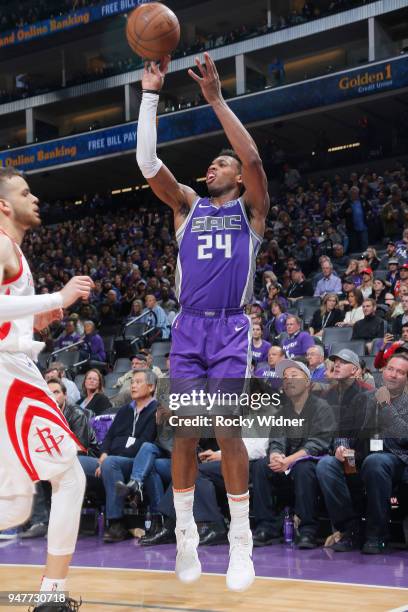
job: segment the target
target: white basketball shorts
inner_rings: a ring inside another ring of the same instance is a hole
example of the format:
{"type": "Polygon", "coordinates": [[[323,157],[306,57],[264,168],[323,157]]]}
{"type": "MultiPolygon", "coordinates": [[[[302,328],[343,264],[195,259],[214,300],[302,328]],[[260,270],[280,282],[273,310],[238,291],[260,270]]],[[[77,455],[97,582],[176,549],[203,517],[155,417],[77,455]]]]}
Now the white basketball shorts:
{"type": "Polygon", "coordinates": [[[35,489],[33,483],[39,480],[49,480],[68,469],[75,458],[78,449],[84,450],[70,429],[68,424],[34,362],[26,354],[0,352],[0,497],[13,497],[17,495],[31,495],[35,489]]]}

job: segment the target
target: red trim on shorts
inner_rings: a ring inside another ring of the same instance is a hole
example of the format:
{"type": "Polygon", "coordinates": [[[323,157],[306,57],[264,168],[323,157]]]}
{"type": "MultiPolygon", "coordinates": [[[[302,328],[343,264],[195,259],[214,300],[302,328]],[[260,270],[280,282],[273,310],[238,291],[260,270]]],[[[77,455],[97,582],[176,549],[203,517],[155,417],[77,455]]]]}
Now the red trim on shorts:
{"type": "MultiPolygon", "coordinates": [[[[2,341],[7,337],[10,332],[11,328],[11,322],[7,322],[0,326],[0,341],[2,341]]],[[[7,289],[5,295],[10,295],[10,289],[7,289]]]]}
{"type": "Polygon", "coordinates": [[[5,413],[8,432],[14,449],[23,467],[26,471],[30,478],[34,481],[40,480],[39,476],[32,462],[28,441],[28,437],[32,421],[36,417],[40,417],[59,425],[73,440],[76,443],[80,450],[86,452],[86,450],[71,431],[67,421],[55,402],[41,389],[21,380],[15,379],[9,389],[6,400],[5,413]],[[25,398],[36,400],[48,405],[53,411],[33,405],[28,405],[24,415],[20,432],[24,453],[22,451],[17,433],[16,419],[19,407],[25,398]]]}
{"type": "Polygon", "coordinates": [[[21,276],[23,272],[23,264],[22,253],[16,242],[14,241],[12,237],[7,234],[3,229],[0,229],[0,233],[1,233],[8,237],[13,243],[16,247],[18,252],[19,260],[19,269],[18,273],[11,278],[7,279],[8,280],[3,280],[2,285],[2,286],[11,284],[12,283],[17,281],[21,276]]]}

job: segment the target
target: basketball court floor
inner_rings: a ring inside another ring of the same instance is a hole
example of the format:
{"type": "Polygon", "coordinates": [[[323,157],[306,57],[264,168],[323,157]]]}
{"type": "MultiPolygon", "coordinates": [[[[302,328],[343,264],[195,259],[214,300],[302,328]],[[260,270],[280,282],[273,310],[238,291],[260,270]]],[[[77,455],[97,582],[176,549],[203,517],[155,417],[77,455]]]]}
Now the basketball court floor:
{"type": "MultiPolygon", "coordinates": [[[[174,574],[175,545],[165,545],[148,548],[141,547],[136,539],[110,545],[104,544],[99,536],[80,537],[75,555],[70,580],[70,594],[74,597],[81,595],[84,602],[80,612],[123,612],[139,610],[147,612],[232,612],[244,610],[248,612],[292,612],[365,611],[369,612],[408,611],[408,550],[394,550],[383,556],[364,556],[359,553],[337,553],[321,548],[310,551],[298,551],[290,546],[276,545],[254,550],[254,560],[258,578],[250,590],[241,594],[229,593],[225,586],[225,575],[228,559],[228,546],[200,547],[199,552],[204,574],[195,585],[186,586],[178,582],[174,574]]],[[[16,539],[12,541],[0,540],[0,590],[32,590],[38,588],[46,547],[45,539],[27,540],[16,539]]]]}

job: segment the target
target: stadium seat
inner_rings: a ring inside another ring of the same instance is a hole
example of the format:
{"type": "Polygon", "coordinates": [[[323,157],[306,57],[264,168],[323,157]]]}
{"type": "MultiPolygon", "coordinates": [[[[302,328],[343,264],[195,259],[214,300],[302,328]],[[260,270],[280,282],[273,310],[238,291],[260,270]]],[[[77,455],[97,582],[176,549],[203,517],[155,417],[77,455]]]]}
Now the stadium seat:
{"type": "Polygon", "coordinates": [[[335,343],[345,343],[351,340],[352,335],[353,331],[352,327],[332,327],[323,329],[323,334],[322,338],[323,340],[323,344],[326,348],[335,343]]]}
{"type": "Polygon", "coordinates": [[[297,302],[298,306],[298,312],[300,313],[304,312],[305,308],[308,307],[314,307],[314,311],[315,310],[320,307],[321,303],[320,297],[305,297],[297,302]]]}
{"type": "Polygon", "coordinates": [[[167,371],[167,361],[166,357],[159,355],[157,355],[153,357],[153,365],[159,368],[163,371],[167,371]]]}
{"type": "Polygon", "coordinates": [[[46,370],[51,354],[48,352],[43,352],[38,355],[37,364],[40,370],[46,370]]]}
{"type": "Polygon", "coordinates": [[[127,358],[119,358],[115,363],[113,370],[113,372],[118,373],[124,373],[130,370],[131,368],[130,360],[127,358]]]}
{"type": "Polygon", "coordinates": [[[84,374],[80,374],[76,376],[75,377],[74,381],[79,390],[80,389],[81,389],[85,376],[84,374]]]}
{"type": "Polygon", "coordinates": [[[365,356],[365,342],[362,340],[351,340],[347,342],[337,342],[332,344],[330,348],[330,354],[336,353],[343,349],[348,349],[353,351],[359,356],[365,356]]]}
{"type": "MultiPolygon", "coordinates": [[[[116,372],[113,372],[106,375],[104,381],[105,379],[105,387],[110,388],[112,388],[116,383],[120,375],[116,372]]],[[[130,370],[129,365],[129,361],[128,363],[128,367],[126,371],[130,370]]]]}
{"type": "Polygon", "coordinates": [[[80,355],[79,351],[71,351],[67,350],[56,354],[51,354],[51,358],[50,365],[51,365],[53,361],[58,361],[64,364],[68,368],[73,366],[78,363],[82,361],[80,355]]]}
{"type": "Polygon", "coordinates": [[[123,331],[124,338],[129,339],[137,338],[142,336],[145,331],[146,331],[147,327],[145,323],[137,322],[134,323],[124,328],[124,333],[123,331]]]}
{"type": "Polygon", "coordinates": [[[303,310],[299,310],[299,315],[300,317],[303,321],[304,325],[304,329],[306,329],[310,326],[314,313],[319,307],[312,304],[306,304],[303,308],[303,310]]]}
{"type": "Polygon", "coordinates": [[[364,356],[364,361],[366,365],[367,369],[368,369],[373,373],[375,370],[374,364],[375,356],[371,355],[367,356],[364,356]]]}
{"type": "Polygon", "coordinates": [[[156,356],[162,356],[170,352],[171,343],[168,341],[164,341],[162,342],[156,342],[152,344],[151,349],[151,353],[153,357],[156,356]]]}
{"type": "Polygon", "coordinates": [[[106,353],[108,363],[112,363],[114,362],[115,350],[115,345],[114,347],[115,339],[115,335],[105,335],[107,336],[102,336],[106,353]]]}

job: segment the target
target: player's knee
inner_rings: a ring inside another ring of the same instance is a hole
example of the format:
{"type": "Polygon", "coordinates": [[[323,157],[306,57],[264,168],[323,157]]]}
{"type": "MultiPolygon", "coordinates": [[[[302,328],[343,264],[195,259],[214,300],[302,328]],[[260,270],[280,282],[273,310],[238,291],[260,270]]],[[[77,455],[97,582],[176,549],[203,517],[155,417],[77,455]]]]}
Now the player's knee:
{"type": "Polygon", "coordinates": [[[26,522],[30,517],[32,505],[32,496],[14,496],[16,497],[0,500],[0,530],[8,529],[8,528],[20,525],[26,522]]]}

